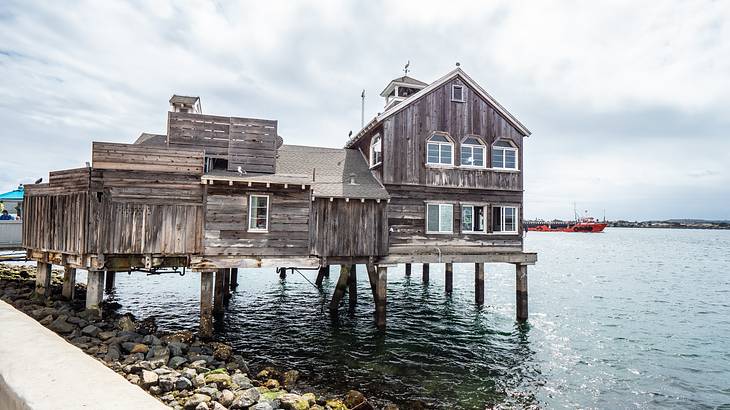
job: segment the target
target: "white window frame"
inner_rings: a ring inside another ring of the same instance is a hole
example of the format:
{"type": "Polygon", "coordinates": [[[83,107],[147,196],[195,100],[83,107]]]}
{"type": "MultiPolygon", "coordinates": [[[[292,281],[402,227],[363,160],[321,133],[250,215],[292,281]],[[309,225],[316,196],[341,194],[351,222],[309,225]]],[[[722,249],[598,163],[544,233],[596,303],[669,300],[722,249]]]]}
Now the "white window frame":
{"type": "Polygon", "coordinates": [[[468,135],[462,140],[460,148],[460,166],[466,168],[483,169],[487,169],[487,157],[488,151],[486,145],[480,137],[473,135],[468,135]],[[482,148],[482,165],[466,165],[462,163],[462,152],[461,152],[463,148],[467,148],[471,150],[472,156],[473,159],[474,148],[482,148]],[[480,142],[480,144],[475,144],[465,143],[463,142],[470,138],[473,138],[480,142]]]}
{"type": "Polygon", "coordinates": [[[455,144],[452,138],[447,133],[441,132],[433,132],[426,141],[426,165],[433,167],[454,167],[455,144]],[[439,161],[441,160],[441,147],[447,145],[451,147],[451,152],[450,163],[446,164],[440,162],[435,163],[433,162],[429,162],[428,147],[433,144],[439,146],[439,161]],[[430,141],[435,136],[443,136],[450,142],[430,141]]]}
{"type": "Polygon", "coordinates": [[[451,101],[456,102],[465,102],[465,91],[464,93],[465,88],[463,85],[455,84],[452,85],[451,101]],[[459,99],[455,98],[455,91],[458,87],[461,91],[461,99],[459,99]]]}
{"type": "Polygon", "coordinates": [[[271,204],[270,199],[270,195],[264,194],[250,194],[248,201],[248,232],[259,233],[267,233],[269,226],[271,204]],[[253,217],[253,198],[266,198],[266,226],[264,229],[260,228],[252,227],[253,217]]]}
{"type": "Polygon", "coordinates": [[[465,203],[461,205],[461,221],[462,233],[467,234],[486,234],[488,231],[488,215],[489,209],[488,205],[471,203],[465,203]],[[474,207],[481,207],[483,210],[483,231],[477,231],[473,230],[474,224],[474,207]],[[472,209],[472,230],[463,230],[463,222],[464,214],[463,210],[468,207],[472,209]]]}
{"type": "Polygon", "coordinates": [[[490,160],[491,164],[491,168],[496,170],[500,170],[519,171],[519,148],[515,147],[513,142],[506,139],[497,139],[491,146],[490,160]],[[495,149],[503,150],[502,157],[502,166],[497,168],[494,164],[493,157],[495,148],[495,144],[500,141],[504,141],[510,144],[512,147],[505,147],[499,146],[495,149]],[[506,166],[506,157],[503,151],[510,151],[514,152],[515,158],[515,167],[513,168],[506,166]]]}
{"type": "Polygon", "coordinates": [[[454,229],[453,216],[454,204],[450,203],[430,202],[426,202],[425,223],[425,232],[428,234],[454,234],[454,229]],[[428,226],[429,216],[429,206],[437,205],[439,210],[439,231],[433,231],[429,230],[428,226]],[[447,231],[441,231],[441,212],[444,207],[448,207],[451,208],[451,230],[447,231]]]}
{"type": "MultiPolygon", "coordinates": [[[[493,234],[519,234],[519,207],[512,205],[500,205],[498,206],[493,206],[492,209],[497,208],[501,208],[500,213],[500,231],[493,231],[493,234]],[[509,208],[514,209],[514,217],[515,221],[514,224],[515,230],[511,231],[506,231],[505,228],[506,223],[505,210],[505,209],[509,208]]],[[[493,218],[493,210],[490,216],[490,218],[493,218]]]]}
{"type": "Polygon", "coordinates": [[[376,134],[371,140],[369,154],[370,155],[369,160],[370,164],[370,168],[373,168],[382,164],[382,138],[380,134],[376,134]],[[374,153],[376,144],[375,143],[376,139],[380,146],[380,161],[376,163],[373,162],[375,157],[374,153]]]}

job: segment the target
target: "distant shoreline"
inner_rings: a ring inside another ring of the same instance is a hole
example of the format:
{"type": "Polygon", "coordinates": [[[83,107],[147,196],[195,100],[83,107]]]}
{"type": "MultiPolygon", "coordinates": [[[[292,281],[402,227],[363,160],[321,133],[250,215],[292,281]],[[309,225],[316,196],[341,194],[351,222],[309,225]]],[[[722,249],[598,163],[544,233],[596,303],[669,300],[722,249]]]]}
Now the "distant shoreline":
{"type": "MultiPolygon", "coordinates": [[[[634,222],[622,220],[614,221],[606,221],[608,227],[617,228],[638,228],[661,229],[695,229],[718,230],[730,230],[730,221],[716,221],[694,220],[686,219],[688,220],[643,221],[639,222],[634,222]]],[[[533,220],[524,220],[525,226],[551,225],[566,226],[576,223],[574,221],[552,220],[553,221],[533,220]]]]}

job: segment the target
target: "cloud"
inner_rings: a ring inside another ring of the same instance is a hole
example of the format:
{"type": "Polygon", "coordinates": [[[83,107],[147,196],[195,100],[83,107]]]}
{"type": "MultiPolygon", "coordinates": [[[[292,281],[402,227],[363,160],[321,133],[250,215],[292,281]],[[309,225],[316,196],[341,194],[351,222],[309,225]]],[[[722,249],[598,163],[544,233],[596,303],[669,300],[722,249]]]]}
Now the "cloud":
{"type": "Polygon", "coordinates": [[[441,2],[417,1],[384,2],[298,1],[277,2],[193,1],[78,2],[74,3],[6,1],[0,13],[0,131],[4,146],[0,187],[8,189],[47,174],[48,170],[80,166],[89,159],[91,140],[130,142],[143,131],[164,132],[168,97],[174,93],[200,95],[206,113],[278,119],[280,132],[289,143],[340,147],[360,122],[360,91],[365,88],[367,117],[384,109],[379,93],[389,80],[400,75],[407,59],[411,61],[412,76],[430,82],[452,69],[456,61],[534,132],[525,148],[527,216],[560,213],[566,198],[616,210],[627,218],[637,213],[635,201],[652,205],[640,207],[647,215],[670,213],[667,197],[685,205],[684,213],[671,216],[729,218],[728,211],[710,202],[684,200],[696,186],[703,198],[727,202],[730,100],[730,32],[730,8],[723,2],[592,2],[542,2],[538,3],[453,1],[445,9],[441,2]]]}

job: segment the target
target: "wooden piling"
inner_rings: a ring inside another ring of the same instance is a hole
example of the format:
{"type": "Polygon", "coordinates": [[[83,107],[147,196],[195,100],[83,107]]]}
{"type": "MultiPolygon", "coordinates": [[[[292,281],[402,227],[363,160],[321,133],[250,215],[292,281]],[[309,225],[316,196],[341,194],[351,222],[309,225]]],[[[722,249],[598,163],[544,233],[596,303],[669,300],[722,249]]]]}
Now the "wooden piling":
{"type": "Polygon", "coordinates": [[[238,285],[238,268],[233,268],[229,271],[231,271],[230,278],[230,290],[234,291],[237,289],[238,285]]]}
{"type": "Polygon", "coordinates": [[[475,263],[475,303],[478,305],[484,305],[484,263],[475,263]]]}
{"type": "Polygon", "coordinates": [[[387,289],[387,267],[382,266],[378,266],[377,271],[377,295],[375,300],[376,306],[376,324],[379,329],[384,329],[386,326],[386,311],[387,289]]]}
{"type": "Polygon", "coordinates": [[[405,275],[407,276],[411,276],[412,271],[412,267],[410,263],[406,263],[405,266],[405,275]]]}
{"type": "Polygon", "coordinates": [[[447,294],[451,294],[453,290],[453,263],[446,263],[445,266],[445,291],[447,294]]]}
{"type": "Polygon", "coordinates": [[[422,266],[422,277],[423,283],[428,283],[429,281],[429,274],[430,268],[428,263],[424,263],[422,266]]]}
{"type": "Polygon", "coordinates": [[[326,266],[322,266],[319,268],[317,277],[315,283],[317,287],[321,288],[323,283],[324,278],[329,275],[329,267],[327,264],[326,266]]]}
{"type": "Polygon", "coordinates": [[[76,273],[76,268],[72,268],[67,266],[64,269],[64,275],[62,291],[62,296],[69,300],[73,300],[75,295],[76,273]]]}
{"type": "Polygon", "coordinates": [[[50,284],[51,286],[52,265],[48,263],[41,262],[37,262],[36,277],[36,282],[35,293],[41,295],[46,296],[50,296],[51,291],[50,284]]]}
{"type": "Polygon", "coordinates": [[[103,299],[104,282],[105,272],[101,270],[89,270],[87,277],[86,309],[98,309],[103,299]]]}
{"type": "Polygon", "coordinates": [[[115,286],[115,276],[116,272],[112,271],[107,271],[105,275],[105,292],[110,294],[113,290],[115,286]]]}
{"type": "Polygon", "coordinates": [[[223,276],[224,281],[223,285],[224,299],[224,303],[227,303],[230,298],[231,294],[230,287],[230,283],[231,269],[225,269],[224,278],[223,276]]]}
{"type": "Polygon", "coordinates": [[[350,311],[354,309],[357,303],[357,270],[356,265],[351,265],[348,280],[348,291],[349,305],[350,311]]]}
{"type": "Polygon", "coordinates": [[[528,294],[527,271],[527,265],[516,264],[516,311],[517,321],[522,322],[526,321],[528,318],[528,294]]]}
{"type": "Polygon", "coordinates": [[[225,293],[224,286],[225,288],[225,279],[226,269],[218,269],[215,274],[215,284],[214,295],[213,314],[219,314],[223,313],[224,308],[223,308],[225,293]]]}
{"type": "Polygon", "coordinates": [[[201,338],[207,339],[212,337],[213,330],[212,305],[214,282],[214,276],[213,272],[201,272],[201,278],[200,321],[200,326],[199,333],[201,338]]]}
{"type": "Polygon", "coordinates": [[[279,274],[280,279],[285,280],[287,276],[286,272],[286,268],[282,267],[281,268],[277,268],[277,270],[279,274]]]}
{"type": "Polygon", "coordinates": [[[334,292],[332,298],[330,305],[330,310],[331,314],[336,314],[340,303],[343,297],[348,284],[350,273],[350,265],[341,265],[340,270],[340,275],[334,292]]]}

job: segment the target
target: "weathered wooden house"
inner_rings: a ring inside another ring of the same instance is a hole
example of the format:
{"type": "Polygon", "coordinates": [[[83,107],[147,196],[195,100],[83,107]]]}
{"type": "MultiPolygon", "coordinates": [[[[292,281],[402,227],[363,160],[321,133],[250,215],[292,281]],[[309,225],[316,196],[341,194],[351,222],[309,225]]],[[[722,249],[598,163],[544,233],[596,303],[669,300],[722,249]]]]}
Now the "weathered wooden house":
{"type": "Polygon", "coordinates": [[[523,140],[530,132],[459,67],[428,85],[406,76],[393,80],[381,94],[386,100],[386,109],[339,149],[286,145],[277,132],[277,121],[202,114],[199,97],[172,96],[166,134],[143,134],[132,144],[93,142],[90,167],[51,172],[48,184],[26,185],[23,245],[39,265],[38,292],[45,292],[51,263],[66,266],[65,294],[71,298],[76,267],[89,270],[87,306],[101,302],[104,275],[112,283],[115,271],[185,268],[201,273],[201,330],[210,333],[211,297],[217,306],[228,281],[235,281],[236,269],[247,267],[320,267],[319,282],[329,265],[343,265],[332,303],[334,311],[353,276],[352,264],[366,264],[375,299],[378,325],[384,325],[387,267],[404,262],[409,275],[412,263],[423,263],[424,280],[428,280],[428,263],[446,263],[446,292],[451,292],[452,263],[475,263],[476,303],[483,303],[484,262],[514,263],[517,268],[517,317],[522,320],[527,318],[526,265],[536,262],[536,254],[523,252],[521,217],[523,200],[523,140]]]}

